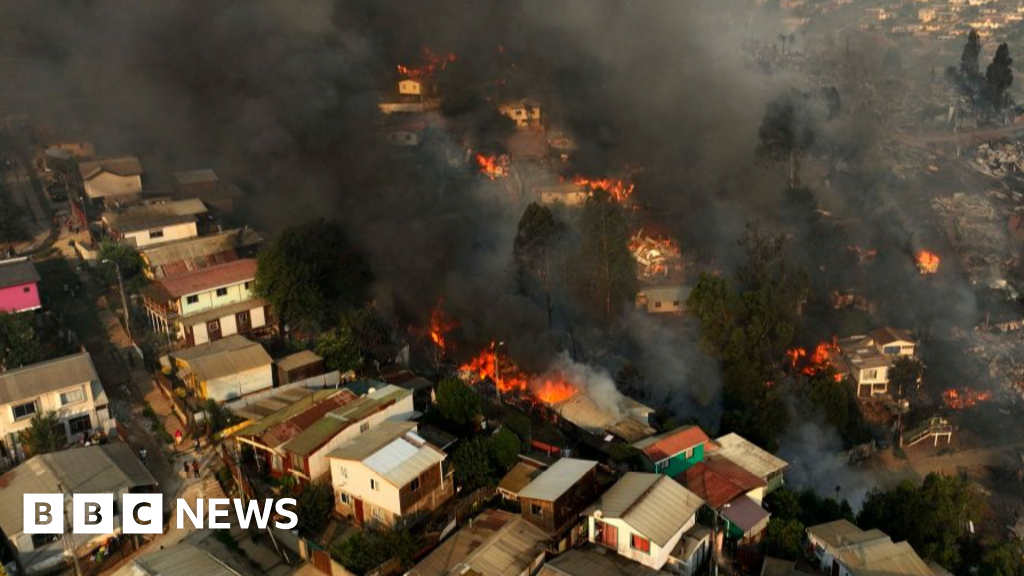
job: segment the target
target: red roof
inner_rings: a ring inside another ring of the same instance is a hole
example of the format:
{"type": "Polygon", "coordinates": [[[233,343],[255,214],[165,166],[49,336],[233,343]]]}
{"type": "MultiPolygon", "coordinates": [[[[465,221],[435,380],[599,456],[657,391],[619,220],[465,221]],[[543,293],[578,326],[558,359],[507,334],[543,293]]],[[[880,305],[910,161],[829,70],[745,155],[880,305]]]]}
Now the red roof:
{"type": "Polygon", "coordinates": [[[220,287],[236,284],[255,278],[257,263],[255,259],[241,259],[190,272],[169,278],[162,279],[158,282],[167,294],[175,298],[220,287]]]}
{"type": "Polygon", "coordinates": [[[725,504],[750,491],[766,485],[764,481],[731,461],[724,458],[713,458],[696,464],[674,478],[701,498],[711,507],[716,510],[725,504]]]}
{"type": "Polygon", "coordinates": [[[710,438],[706,434],[699,426],[694,425],[687,427],[682,427],[636,444],[636,447],[640,449],[649,457],[652,462],[659,462],[677,455],[697,446],[709,442],[710,438]]]}
{"type": "Polygon", "coordinates": [[[308,428],[334,410],[345,406],[357,400],[358,396],[346,388],[328,398],[314,404],[284,421],[271,427],[260,435],[260,439],[267,445],[274,448],[283,444],[308,428]]]}

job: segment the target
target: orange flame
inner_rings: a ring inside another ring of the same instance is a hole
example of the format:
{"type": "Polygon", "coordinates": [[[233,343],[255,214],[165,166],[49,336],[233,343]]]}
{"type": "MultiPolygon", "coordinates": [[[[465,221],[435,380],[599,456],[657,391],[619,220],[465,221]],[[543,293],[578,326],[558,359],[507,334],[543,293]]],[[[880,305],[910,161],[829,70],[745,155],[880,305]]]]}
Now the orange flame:
{"type": "Polygon", "coordinates": [[[531,386],[538,399],[547,404],[554,404],[568,399],[572,397],[578,392],[577,388],[565,380],[547,377],[541,380],[534,381],[531,386]]]}
{"type": "Polygon", "coordinates": [[[454,329],[458,326],[458,322],[450,318],[442,309],[443,303],[443,299],[441,299],[432,311],[430,321],[430,337],[436,346],[442,350],[446,350],[446,334],[454,329]]]}
{"type": "Polygon", "coordinates": [[[630,183],[626,183],[621,180],[608,178],[602,179],[590,179],[579,176],[574,177],[574,183],[578,185],[587,187],[592,190],[601,190],[606,192],[615,200],[619,202],[625,202],[632,194],[636,185],[630,183]]]}
{"type": "Polygon", "coordinates": [[[992,399],[992,393],[988,391],[978,391],[965,386],[962,390],[952,389],[945,390],[942,394],[943,400],[948,407],[955,410],[961,410],[975,406],[980,402],[988,401],[992,399]]]}
{"type": "MultiPolygon", "coordinates": [[[[838,347],[835,341],[819,343],[810,355],[805,348],[798,347],[786,350],[785,354],[792,370],[799,368],[801,373],[808,376],[814,376],[830,367],[834,367],[832,363],[832,355],[838,352],[838,347]]],[[[838,383],[843,377],[839,374],[835,374],[835,379],[838,383]]]]}
{"type": "Polygon", "coordinates": [[[437,71],[444,71],[449,63],[457,61],[457,57],[453,52],[446,55],[438,55],[434,53],[428,48],[424,47],[422,51],[425,63],[418,67],[411,67],[399,64],[396,69],[401,75],[411,79],[420,79],[433,77],[437,71]]]}
{"type": "Polygon", "coordinates": [[[475,159],[480,168],[480,173],[492,180],[506,177],[508,174],[506,167],[508,161],[506,156],[499,156],[493,155],[487,156],[477,152],[475,159]]]}
{"type": "Polygon", "coordinates": [[[921,274],[934,274],[938,271],[940,263],[940,258],[934,253],[926,250],[922,250],[917,253],[915,257],[918,268],[921,274]]]}
{"type": "Polygon", "coordinates": [[[499,391],[505,393],[517,390],[526,390],[527,382],[512,361],[504,357],[499,360],[496,347],[493,343],[490,347],[482,351],[469,362],[459,367],[459,374],[466,380],[481,381],[487,379],[491,380],[499,391]]]}

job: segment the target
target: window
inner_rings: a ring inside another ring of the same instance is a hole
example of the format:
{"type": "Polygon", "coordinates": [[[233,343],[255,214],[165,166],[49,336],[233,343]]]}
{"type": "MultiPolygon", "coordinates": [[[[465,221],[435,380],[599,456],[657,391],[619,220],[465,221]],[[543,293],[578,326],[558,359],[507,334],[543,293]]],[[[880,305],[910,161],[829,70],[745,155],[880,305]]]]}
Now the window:
{"type": "Polygon", "coordinates": [[[62,406],[79,402],[84,401],[84,395],[83,390],[80,388],[74,390],[68,391],[60,394],[60,402],[62,406]]]}
{"type": "Polygon", "coordinates": [[[410,484],[410,492],[416,492],[420,487],[420,480],[417,476],[417,478],[413,479],[410,484]]]}
{"type": "Polygon", "coordinates": [[[378,491],[379,489],[379,483],[374,479],[370,479],[370,486],[372,490],[378,491]]]}
{"type": "Polygon", "coordinates": [[[251,290],[253,286],[253,282],[251,281],[246,281],[244,284],[245,291],[246,290],[251,290]]]}
{"type": "Polygon", "coordinates": [[[216,296],[218,297],[222,297],[226,296],[228,292],[228,288],[220,288],[216,289],[216,296]]]}
{"type": "Polygon", "coordinates": [[[281,471],[283,468],[283,462],[281,456],[277,454],[273,454],[272,459],[271,466],[274,471],[281,471]]]}
{"type": "Polygon", "coordinates": [[[692,448],[688,449],[684,452],[684,458],[687,459],[693,458],[694,450],[695,449],[692,448]]]}
{"type": "Polygon", "coordinates": [[[679,307],[680,305],[680,301],[678,300],[674,300],[672,303],[673,306],[675,307],[679,307]]]}
{"type": "Polygon", "coordinates": [[[364,433],[369,430],[370,426],[370,422],[365,422],[360,425],[360,434],[364,433]]]}
{"type": "Polygon", "coordinates": [[[36,413],[37,409],[35,401],[13,406],[12,408],[14,420],[21,420],[27,418],[29,418],[36,413]]]}
{"type": "Polygon", "coordinates": [[[198,303],[199,299],[198,295],[191,295],[186,297],[186,303],[189,304],[194,304],[198,303]]]}
{"type": "Polygon", "coordinates": [[[882,349],[884,353],[890,355],[895,355],[899,354],[901,350],[901,346],[886,346],[882,349]]]}
{"type": "Polygon", "coordinates": [[[878,369],[872,369],[870,370],[866,370],[862,372],[862,378],[866,380],[872,380],[878,377],[878,369]]]}
{"type": "Polygon", "coordinates": [[[373,507],[372,515],[376,519],[380,521],[385,521],[383,509],[377,507],[373,507]]]}
{"type": "Polygon", "coordinates": [[[543,507],[540,505],[531,503],[530,507],[530,511],[532,515],[539,518],[543,518],[543,507]]]}
{"type": "Polygon", "coordinates": [[[68,422],[69,429],[71,434],[81,434],[86,433],[91,430],[92,427],[90,418],[87,414],[69,419],[68,422]]]}
{"type": "Polygon", "coordinates": [[[650,542],[648,539],[641,536],[637,534],[631,534],[631,547],[635,550],[640,551],[646,553],[650,553],[650,542]]]}
{"type": "Polygon", "coordinates": [[[347,469],[346,467],[342,466],[340,468],[339,466],[339,471],[340,475],[344,478],[348,478],[347,469]]]}
{"type": "Polygon", "coordinates": [[[161,228],[161,230],[152,230],[148,232],[149,238],[150,239],[158,239],[164,237],[164,232],[161,228]]]}
{"type": "Polygon", "coordinates": [[[291,461],[291,468],[294,470],[305,471],[303,457],[297,454],[292,454],[290,459],[291,461]]]}
{"type": "Polygon", "coordinates": [[[31,289],[29,286],[25,286],[23,289],[23,293],[30,293],[31,289]]]}
{"type": "Polygon", "coordinates": [[[662,306],[662,302],[660,301],[656,301],[654,305],[655,309],[663,307],[662,306]]]}
{"type": "Polygon", "coordinates": [[[342,491],[339,495],[339,499],[341,503],[346,505],[350,505],[351,501],[351,499],[349,495],[343,492],[342,491]]]}
{"type": "Polygon", "coordinates": [[[207,323],[207,330],[208,334],[217,332],[221,331],[220,330],[219,320],[212,320],[207,323]]]}

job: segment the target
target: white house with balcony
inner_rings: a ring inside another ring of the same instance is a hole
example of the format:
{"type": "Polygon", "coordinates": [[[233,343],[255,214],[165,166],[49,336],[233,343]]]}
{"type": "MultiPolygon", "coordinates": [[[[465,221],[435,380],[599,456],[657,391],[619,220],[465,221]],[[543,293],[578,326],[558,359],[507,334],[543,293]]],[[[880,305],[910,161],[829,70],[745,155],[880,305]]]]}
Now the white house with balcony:
{"type": "Polygon", "coordinates": [[[830,360],[840,376],[849,376],[855,383],[858,397],[866,398],[889,393],[889,370],[897,358],[904,356],[915,356],[917,343],[912,339],[909,331],[886,327],[875,330],[866,335],[859,335],[840,339],[837,343],[837,349],[830,360]]]}
{"type": "Polygon", "coordinates": [[[78,441],[96,431],[111,432],[115,424],[108,411],[108,399],[88,353],[82,352],[0,373],[0,456],[9,463],[19,461],[26,456],[20,436],[30,426],[33,415],[56,412],[64,436],[69,443],[78,441]]]}
{"type": "Polygon", "coordinates": [[[247,334],[267,327],[268,308],[265,301],[254,297],[253,292],[257,265],[255,259],[241,259],[159,280],[148,285],[143,291],[144,301],[149,321],[154,330],[184,341],[186,347],[196,346],[237,334],[247,334]]]}
{"type": "Polygon", "coordinates": [[[586,510],[589,541],[610,548],[618,554],[655,570],[660,570],[671,560],[673,565],[687,564],[687,558],[672,558],[676,550],[687,550],[689,555],[697,554],[699,550],[689,550],[687,546],[680,546],[686,533],[696,525],[696,515],[704,503],[702,499],[670,477],[660,474],[637,472],[628,472],[586,510]]]}

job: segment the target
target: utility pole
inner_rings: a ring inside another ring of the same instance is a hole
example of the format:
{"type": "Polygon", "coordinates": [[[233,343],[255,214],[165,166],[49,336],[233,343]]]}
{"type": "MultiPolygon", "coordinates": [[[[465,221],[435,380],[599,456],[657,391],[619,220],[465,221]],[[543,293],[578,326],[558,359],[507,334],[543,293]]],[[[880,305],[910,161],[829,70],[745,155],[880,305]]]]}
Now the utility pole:
{"type": "Polygon", "coordinates": [[[117,262],[109,259],[105,259],[101,262],[115,265],[114,266],[116,271],[120,295],[122,303],[123,313],[126,333],[130,343],[134,344],[131,332],[129,308],[128,307],[121,270],[117,262]]]}

